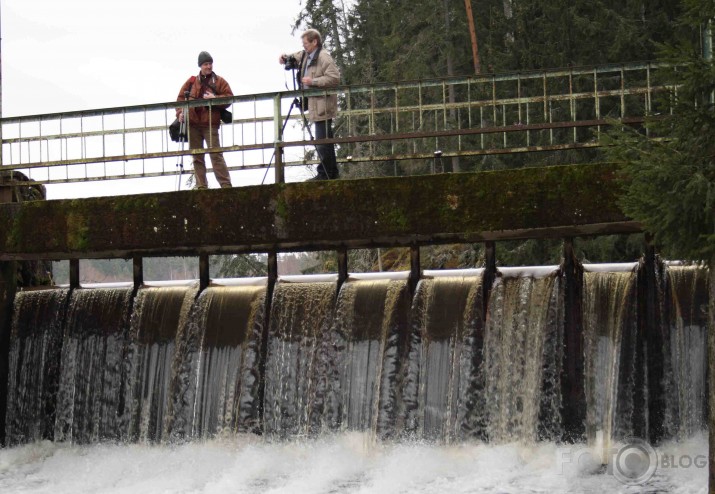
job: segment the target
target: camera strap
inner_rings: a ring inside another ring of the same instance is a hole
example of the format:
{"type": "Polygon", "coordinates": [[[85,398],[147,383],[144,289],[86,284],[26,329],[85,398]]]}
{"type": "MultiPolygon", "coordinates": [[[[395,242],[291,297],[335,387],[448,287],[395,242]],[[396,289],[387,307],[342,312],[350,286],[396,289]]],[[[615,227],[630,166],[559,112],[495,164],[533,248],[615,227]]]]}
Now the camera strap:
{"type": "MultiPolygon", "coordinates": [[[[196,76],[190,76],[187,80],[185,84],[186,89],[183,91],[191,93],[193,89],[194,84],[197,78],[196,76]]],[[[186,98],[187,101],[190,98],[186,98]]]]}
{"type": "Polygon", "coordinates": [[[200,89],[199,99],[202,99],[205,89],[208,88],[216,95],[217,93],[216,84],[215,86],[216,76],[213,72],[210,77],[207,77],[205,81],[201,78],[199,79],[201,87],[200,89]],[[214,84],[210,83],[214,81],[214,84]]]}

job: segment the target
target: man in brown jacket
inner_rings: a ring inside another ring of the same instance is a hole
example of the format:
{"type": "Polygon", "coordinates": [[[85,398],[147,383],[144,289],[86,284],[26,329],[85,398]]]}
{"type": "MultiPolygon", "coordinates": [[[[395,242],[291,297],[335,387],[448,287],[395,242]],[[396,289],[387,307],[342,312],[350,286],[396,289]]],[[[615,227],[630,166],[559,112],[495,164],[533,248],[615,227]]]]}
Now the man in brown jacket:
{"type": "MultiPolygon", "coordinates": [[[[316,88],[329,88],[338,86],[340,82],[340,73],[338,68],[328,51],[323,48],[321,35],[316,29],[308,29],[301,35],[304,50],[290,55],[282,54],[279,58],[279,64],[285,64],[289,59],[296,60],[296,67],[300,71],[297,78],[303,88],[309,89],[316,88]]],[[[323,96],[312,96],[308,98],[308,118],[314,125],[316,139],[333,138],[332,120],[337,114],[337,94],[323,96]]],[[[315,145],[321,162],[318,166],[318,174],[313,180],[337,179],[339,177],[334,144],[315,145]]]]}
{"type": "MultiPolygon", "coordinates": [[[[209,52],[203,51],[198,55],[198,65],[200,69],[198,76],[192,76],[182,86],[176,101],[202,99],[209,99],[234,96],[227,81],[213,72],[213,60],[209,52]]],[[[208,148],[219,147],[219,127],[221,123],[220,112],[228,105],[212,105],[189,108],[188,120],[189,128],[189,145],[191,149],[201,149],[205,141],[208,148]]],[[[223,154],[219,152],[210,153],[214,175],[222,188],[231,188],[231,180],[223,154]]],[[[205,159],[205,154],[197,154],[192,156],[196,185],[197,189],[208,189],[205,159]]],[[[181,122],[185,121],[184,108],[176,108],[176,115],[181,122]]]]}

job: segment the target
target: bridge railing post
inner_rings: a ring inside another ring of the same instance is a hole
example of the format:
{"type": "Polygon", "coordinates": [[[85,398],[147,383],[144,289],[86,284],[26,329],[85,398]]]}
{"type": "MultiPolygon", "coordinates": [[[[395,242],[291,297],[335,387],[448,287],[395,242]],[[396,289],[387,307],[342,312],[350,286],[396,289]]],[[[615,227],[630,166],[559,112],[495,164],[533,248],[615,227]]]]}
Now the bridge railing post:
{"type": "Polygon", "coordinates": [[[283,154],[283,144],[281,100],[281,95],[277,93],[274,97],[274,133],[275,137],[274,144],[275,170],[275,183],[284,183],[285,179],[284,173],[283,154]]]}

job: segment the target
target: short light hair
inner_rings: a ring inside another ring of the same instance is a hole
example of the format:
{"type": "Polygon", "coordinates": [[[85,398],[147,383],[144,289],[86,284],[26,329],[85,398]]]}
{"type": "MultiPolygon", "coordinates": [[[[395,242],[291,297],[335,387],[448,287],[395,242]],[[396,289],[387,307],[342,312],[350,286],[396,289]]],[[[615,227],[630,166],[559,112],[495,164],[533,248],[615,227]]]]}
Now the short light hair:
{"type": "Polygon", "coordinates": [[[317,46],[322,48],[322,39],[321,35],[319,31],[315,29],[307,29],[301,36],[301,38],[306,38],[308,42],[313,42],[311,41],[317,40],[317,46]]]}

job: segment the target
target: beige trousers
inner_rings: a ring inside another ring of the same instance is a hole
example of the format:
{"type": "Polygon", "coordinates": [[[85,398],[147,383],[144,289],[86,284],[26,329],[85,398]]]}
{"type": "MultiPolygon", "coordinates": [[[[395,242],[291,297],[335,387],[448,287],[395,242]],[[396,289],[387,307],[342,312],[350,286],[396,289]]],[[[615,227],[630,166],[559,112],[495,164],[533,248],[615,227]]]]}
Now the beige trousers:
{"type": "MultiPolygon", "coordinates": [[[[191,149],[200,149],[204,147],[204,141],[207,147],[220,147],[218,127],[199,127],[191,125],[189,131],[189,144],[191,149]]],[[[222,152],[216,153],[209,153],[214,174],[218,182],[222,188],[232,187],[231,180],[222,152]]],[[[206,167],[205,160],[205,154],[197,154],[193,156],[193,165],[196,183],[196,188],[208,188],[206,167]]]]}

